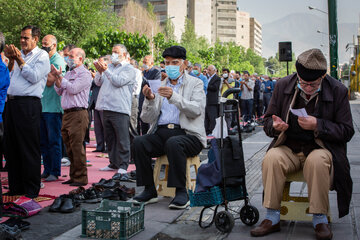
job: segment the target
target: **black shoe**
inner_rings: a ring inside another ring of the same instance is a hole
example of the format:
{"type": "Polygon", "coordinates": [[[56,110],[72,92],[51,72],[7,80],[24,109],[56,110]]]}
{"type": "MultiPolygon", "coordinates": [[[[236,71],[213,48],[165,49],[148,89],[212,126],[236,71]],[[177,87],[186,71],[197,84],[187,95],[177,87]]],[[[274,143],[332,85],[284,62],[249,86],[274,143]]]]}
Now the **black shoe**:
{"type": "Polygon", "coordinates": [[[185,188],[183,189],[178,189],[177,187],[176,192],[176,194],[173,200],[170,202],[169,207],[171,209],[184,209],[190,205],[190,204],[189,200],[188,195],[185,188]]]}
{"type": "Polygon", "coordinates": [[[41,178],[46,178],[51,174],[46,173],[42,173],[41,176],[41,178]]]}
{"type": "Polygon", "coordinates": [[[122,174],[120,173],[116,173],[112,178],[113,180],[122,181],[130,182],[134,182],[135,181],[131,179],[127,173],[122,174]]]}
{"type": "Polygon", "coordinates": [[[79,205],[73,198],[69,197],[65,197],[62,202],[62,204],[60,210],[61,213],[71,213],[75,211],[76,207],[80,206],[79,205]]]}
{"type": "Polygon", "coordinates": [[[82,186],[86,186],[88,184],[76,182],[72,182],[71,184],[70,182],[70,186],[74,186],[78,187],[82,186]]]}
{"type": "Polygon", "coordinates": [[[63,198],[67,195],[60,195],[59,197],[55,199],[53,203],[49,208],[49,212],[60,212],[60,209],[62,205],[63,201],[63,198]]]}
{"type": "Polygon", "coordinates": [[[4,224],[0,224],[0,239],[7,239],[11,240],[14,239],[22,239],[21,232],[21,231],[17,226],[11,227],[8,226],[4,224]]]}
{"type": "Polygon", "coordinates": [[[107,180],[103,178],[101,178],[101,179],[98,183],[94,183],[91,185],[96,186],[103,186],[104,182],[105,184],[107,180]]]}
{"type": "Polygon", "coordinates": [[[96,150],[91,151],[93,152],[103,152],[103,150],[101,150],[96,149],[96,150]]]}
{"type": "Polygon", "coordinates": [[[19,218],[9,218],[9,219],[2,223],[3,224],[8,225],[6,226],[12,227],[16,226],[21,230],[25,230],[30,228],[30,223],[26,221],[24,221],[19,218]]]}
{"type": "Polygon", "coordinates": [[[104,199],[116,200],[127,201],[127,196],[126,192],[122,191],[120,188],[116,188],[114,189],[107,189],[102,193],[101,197],[104,199]]]}
{"type": "Polygon", "coordinates": [[[63,184],[70,184],[74,182],[71,180],[67,180],[67,181],[60,183],[63,184]]]}
{"type": "Polygon", "coordinates": [[[155,187],[154,187],[147,189],[146,187],[143,192],[133,198],[133,201],[136,202],[140,202],[145,203],[145,205],[150,203],[154,203],[158,202],[157,193],[155,187]]]}

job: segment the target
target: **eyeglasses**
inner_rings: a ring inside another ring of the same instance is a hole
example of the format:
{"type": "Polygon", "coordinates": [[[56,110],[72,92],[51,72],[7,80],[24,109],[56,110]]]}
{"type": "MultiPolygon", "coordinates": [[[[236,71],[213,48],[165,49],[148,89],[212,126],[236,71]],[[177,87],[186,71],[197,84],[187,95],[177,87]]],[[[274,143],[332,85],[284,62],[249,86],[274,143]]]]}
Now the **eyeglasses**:
{"type": "Polygon", "coordinates": [[[312,83],[307,83],[303,81],[299,76],[298,79],[299,77],[299,81],[298,81],[300,85],[300,86],[305,87],[309,86],[313,88],[319,87],[320,86],[323,79],[322,77],[319,82],[319,80],[315,80],[317,81],[312,83]]]}

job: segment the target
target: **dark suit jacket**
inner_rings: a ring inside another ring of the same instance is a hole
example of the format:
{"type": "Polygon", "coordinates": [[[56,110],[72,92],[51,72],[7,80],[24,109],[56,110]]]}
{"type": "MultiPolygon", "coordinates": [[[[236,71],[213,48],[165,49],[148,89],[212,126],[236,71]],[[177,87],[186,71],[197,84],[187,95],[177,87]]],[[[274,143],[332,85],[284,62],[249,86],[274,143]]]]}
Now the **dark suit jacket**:
{"type": "Polygon", "coordinates": [[[95,107],[98,95],[100,90],[100,86],[97,86],[94,82],[93,80],[91,87],[91,95],[89,99],[89,107],[87,108],[91,109],[95,109],[95,107]]]}
{"type": "MultiPolygon", "coordinates": [[[[314,116],[317,116],[317,129],[314,133],[316,142],[321,140],[326,149],[331,151],[334,170],[333,188],[337,191],[337,199],[338,203],[339,217],[343,217],[349,213],[349,209],[352,193],[352,180],[350,174],[350,167],[346,152],[346,145],[351,139],[354,134],[354,130],[347,89],[342,83],[328,75],[322,81],[321,91],[319,92],[318,107],[315,108],[314,116]]],[[[264,130],[269,137],[275,137],[269,148],[279,146],[286,140],[286,136],[285,132],[280,133],[274,130],[273,126],[272,115],[279,116],[283,121],[287,120],[290,105],[295,93],[295,87],[297,83],[297,74],[292,74],[282,79],[278,80],[264,118],[264,130]]]]}
{"type": "Polygon", "coordinates": [[[208,84],[206,99],[206,104],[209,105],[214,105],[218,104],[219,92],[220,85],[221,81],[221,78],[215,74],[211,79],[208,84]]]}

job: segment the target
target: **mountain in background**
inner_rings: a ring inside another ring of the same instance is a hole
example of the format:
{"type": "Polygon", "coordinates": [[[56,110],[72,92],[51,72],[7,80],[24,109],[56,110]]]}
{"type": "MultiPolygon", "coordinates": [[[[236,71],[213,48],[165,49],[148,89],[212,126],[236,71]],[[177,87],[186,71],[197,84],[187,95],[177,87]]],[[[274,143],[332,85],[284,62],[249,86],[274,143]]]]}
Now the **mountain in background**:
{"type": "MultiPolygon", "coordinates": [[[[297,14],[292,14],[280,19],[262,26],[263,57],[275,56],[278,51],[278,42],[287,41],[292,41],[292,50],[295,54],[296,57],[305,50],[312,48],[319,48],[325,53],[327,58],[329,50],[328,43],[328,30],[324,31],[327,34],[317,33],[317,30],[322,30],[327,25],[327,21],[311,14],[306,14],[301,13],[297,14]]],[[[350,49],[347,53],[345,47],[347,43],[353,43],[353,35],[358,34],[358,24],[354,22],[355,23],[338,23],[338,41],[339,39],[338,49],[339,63],[348,62],[350,57],[350,49]]]]}

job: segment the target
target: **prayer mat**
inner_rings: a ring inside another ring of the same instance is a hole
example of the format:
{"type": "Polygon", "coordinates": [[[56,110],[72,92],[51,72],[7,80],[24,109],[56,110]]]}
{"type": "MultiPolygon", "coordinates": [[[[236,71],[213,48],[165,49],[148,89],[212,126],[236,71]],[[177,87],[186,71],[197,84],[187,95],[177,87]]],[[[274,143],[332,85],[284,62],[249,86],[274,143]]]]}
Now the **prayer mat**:
{"type": "MultiPolygon", "coordinates": [[[[37,198],[33,199],[37,202],[49,201],[50,200],[56,199],[56,196],[49,195],[45,194],[41,194],[43,195],[39,195],[37,198]]],[[[9,202],[13,202],[17,199],[21,197],[21,195],[12,196],[8,196],[4,195],[2,196],[3,198],[3,203],[9,202]]]]}

